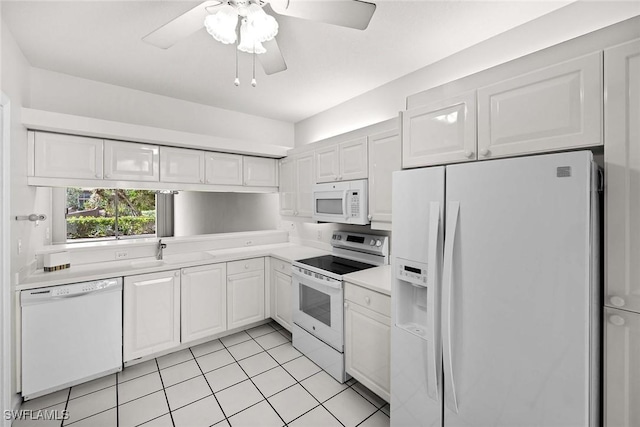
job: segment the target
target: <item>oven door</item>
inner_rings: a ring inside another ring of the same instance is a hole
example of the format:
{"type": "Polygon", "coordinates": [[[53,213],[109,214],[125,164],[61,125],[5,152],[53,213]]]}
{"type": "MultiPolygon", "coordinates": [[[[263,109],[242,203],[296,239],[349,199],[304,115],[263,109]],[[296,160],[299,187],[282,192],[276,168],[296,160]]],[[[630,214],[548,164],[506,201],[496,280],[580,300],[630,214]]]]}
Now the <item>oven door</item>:
{"type": "Polygon", "coordinates": [[[292,277],[293,283],[292,301],[293,305],[293,320],[295,324],[340,352],[343,352],[343,291],[342,282],[333,279],[329,282],[315,277],[302,274],[294,269],[292,277]]]}

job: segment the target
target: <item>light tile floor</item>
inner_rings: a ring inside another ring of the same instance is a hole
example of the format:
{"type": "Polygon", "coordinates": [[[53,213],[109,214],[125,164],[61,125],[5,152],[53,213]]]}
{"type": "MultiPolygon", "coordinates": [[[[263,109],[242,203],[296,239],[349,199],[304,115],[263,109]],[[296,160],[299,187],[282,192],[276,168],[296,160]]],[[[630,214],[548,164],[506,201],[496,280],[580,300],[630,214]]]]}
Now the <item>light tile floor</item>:
{"type": "Polygon", "coordinates": [[[16,420],[13,427],[46,427],[50,426],[97,427],[131,427],[141,425],[145,427],[258,426],[293,426],[310,427],[319,426],[372,427],[389,426],[389,405],[353,379],[342,385],[291,346],[291,334],[274,322],[183,350],[126,368],[121,372],[23,403],[21,409],[69,411],[69,419],[64,421],[16,420]]]}

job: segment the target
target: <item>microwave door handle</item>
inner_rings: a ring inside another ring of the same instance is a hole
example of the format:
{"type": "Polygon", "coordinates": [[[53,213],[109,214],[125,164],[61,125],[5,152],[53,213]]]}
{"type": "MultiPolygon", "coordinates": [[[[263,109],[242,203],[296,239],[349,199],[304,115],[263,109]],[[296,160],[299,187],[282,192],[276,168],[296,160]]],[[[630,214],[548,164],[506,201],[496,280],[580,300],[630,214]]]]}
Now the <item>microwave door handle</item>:
{"type": "Polygon", "coordinates": [[[343,194],[343,209],[345,219],[349,219],[348,206],[348,196],[349,190],[345,190],[343,194]]]}

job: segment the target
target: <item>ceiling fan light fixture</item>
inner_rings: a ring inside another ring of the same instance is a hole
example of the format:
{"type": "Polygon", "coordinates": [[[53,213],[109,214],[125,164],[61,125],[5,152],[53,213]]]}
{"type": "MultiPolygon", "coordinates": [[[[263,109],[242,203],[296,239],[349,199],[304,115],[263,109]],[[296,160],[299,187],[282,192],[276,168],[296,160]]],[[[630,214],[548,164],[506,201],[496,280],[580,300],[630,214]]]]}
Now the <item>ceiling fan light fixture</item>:
{"type": "Polygon", "coordinates": [[[273,39],[277,35],[279,26],[274,17],[267,14],[264,11],[259,5],[252,3],[247,8],[247,17],[246,17],[248,24],[251,28],[255,40],[262,43],[273,39]]]}
{"type": "Polygon", "coordinates": [[[238,13],[236,9],[229,5],[224,5],[217,13],[207,16],[204,22],[205,27],[208,33],[216,40],[224,44],[232,44],[236,42],[237,38],[236,30],[238,19],[238,13]]]}
{"type": "Polygon", "coordinates": [[[243,52],[250,53],[261,54],[266,52],[266,50],[259,40],[256,39],[252,28],[247,21],[247,19],[243,19],[240,29],[240,42],[238,45],[237,49],[243,52]]]}

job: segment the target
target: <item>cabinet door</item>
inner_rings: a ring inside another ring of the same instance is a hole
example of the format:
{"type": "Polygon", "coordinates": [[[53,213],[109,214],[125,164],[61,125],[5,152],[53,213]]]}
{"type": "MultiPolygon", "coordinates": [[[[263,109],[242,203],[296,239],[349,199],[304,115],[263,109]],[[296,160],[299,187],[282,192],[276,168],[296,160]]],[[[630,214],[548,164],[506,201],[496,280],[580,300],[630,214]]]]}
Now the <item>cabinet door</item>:
{"type": "Polygon", "coordinates": [[[369,136],[369,179],[368,183],[369,189],[369,220],[372,221],[371,229],[385,229],[390,230],[392,217],[391,213],[392,209],[392,173],[401,169],[401,141],[399,131],[395,130],[369,136]]]}
{"type": "Polygon", "coordinates": [[[436,101],[425,106],[406,111],[402,115],[403,134],[402,139],[402,166],[406,168],[476,160],[476,106],[475,91],[470,91],[451,98],[436,101]]]}
{"type": "Polygon", "coordinates": [[[311,218],[313,211],[313,196],[312,189],[315,182],[314,160],[313,153],[309,153],[301,155],[296,158],[295,171],[296,197],[295,199],[296,203],[295,215],[299,217],[311,218]]]}
{"type": "Polygon", "coordinates": [[[315,169],[316,171],[316,182],[318,183],[338,180],[339,173],[338,150],[338,145],[317,149],[315,153],[316,165],[315,169]]]}
{"type": "Polygon", "coordinates": [[[283,326],[286,330],[292,331],[291,322],[292,324],[292,280],[291,276],[282,273],[278,271],[274,271],[273,277],[274,281],[275,314],[274,313],[275,320],[283,326]]]}
{"type": "Polygon", "coordinates": [[[355,140],[342,143],[339,144],[339,173],[338,180],[346,180],[363,179],[367,178],[368,173],[367,138],[363,137],[355,140]]]}
{"type": "Polygon", "coordinates": [[[381,315],[351,302],[347,301],[345,305],[345,361],[346,371],[365,386],[388,402],[390,401],[390,318],[381,315]]]}
{"type": "Polygon", "coordinates": [[[181,341],[184,343],[220,333],[225,331],[227,318],[226,313],[226,263],[209,265],[183,269],[181,283],[181,341]]]}
{"type": "Polygon", "coordinates": [[[484,159],[600,145],[602,144],[602,54],[598,52],[482,88],[478,90],[478,159],[484,159]]]}
{"type": "Polygon", "coordinates": [[[277,159],[244,156],[243,164],[244,184],[246,186],[259,186],[274,187],[278,185],[277,166],[277,159]]]}
{"type": "Polygon", "coordinates": [[[42,177],[76,178],[83,179],[103,179],[103,140],[99,139],[41,132],[34,132],[34,169],[35,176],[42,177]]]}
{"type": "Polygon", "coordinates": [[[279,176],[280,174],[279,185],[280,215],[287,216],[293,216],[295,213],[296,203],[295,176],[294,178],[296,162],[294,158],[285,158],[280,160],[279,165],[279,176]]]}
{"type": "Polygon", "coordinates": [[[167,147],[160,147],[160,178],[161,182],[185,183],[204,183],[205,175],[205,156],[203,151],[177,148],[167,147]]]}
{"type": "Polygon", "coordinates": [[[229,275],[227,278],[227,291],[228,329],[232,329],[247,325],[265,319],[264,289],[265,283],[264,274],[264,270],[250,271],[251,272],[229,275]]]}
{"type": "Polygon", "coordinates": [[[218,153],[206,153],[206,184],[227,185],[242,185],[243,167],[242,163],[243,161],[241,155],[218,153]]]}
{"type": "Polygon", "coordinates": [[[640,363],[640,314],[605,307],[604,330],[605,337],[604,412],[605,427],[630,427],[640,425],[640,363]]]}
{"type": "Polygon", "coordinates": [[[104,145],[104,178],[112,180],[153,181],[159,181],[159,147],[150,145],[105,140],[104,145]]]}
{"type": "Polygon", "coordinates": [[[180,271],[167,271],[169,272],[156,273],[124,277],[123,314],[123,351],[124,361],[128,361],[178,346],[180,342],[180,271]]]}
{"type": "Polygon", "coordinates": [[[636,40],[605,51],[605,81],[607,97],[605,107],[605,137],[606,143],[604,148],[605,168],[605,282],[606,291],[605,305],[640,312],[640,264],[637,260],[640,256],[640,40],[636,40]]]}

